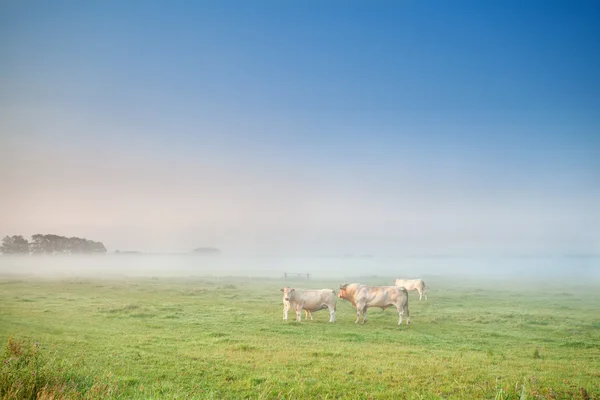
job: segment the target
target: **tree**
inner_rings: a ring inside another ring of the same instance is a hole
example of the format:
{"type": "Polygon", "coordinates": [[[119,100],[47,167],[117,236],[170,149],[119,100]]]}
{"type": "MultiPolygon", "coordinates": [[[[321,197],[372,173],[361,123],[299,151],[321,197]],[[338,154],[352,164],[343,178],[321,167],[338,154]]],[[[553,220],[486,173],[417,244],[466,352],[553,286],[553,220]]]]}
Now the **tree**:
{"type": "Polygon", "coordinates": [[[53,252],[51,240],[50,235],[36,234],[32,236],[31,249],[32,253],[36,254],[51,253],[53,252]]]}
{"type": "Polygon", "coordinates": [[[2,240],[2,244],[0,247],[0,252],[7,254],[29,254],[29,242],[23,236],[19,235],[15,235],[13,236],[7,236],[2,240]]]}
{"type": "Polygon", "coordinates": [[[32,236],[31,251],[35,254],[55,254],[59,253],[70,254],[99,253],[106,253],[106,249],[103,243],[89,240],[83,238],[73,237],[69,238],[51,234],[44,235],[40,234],[36,234],[32,236]]]}

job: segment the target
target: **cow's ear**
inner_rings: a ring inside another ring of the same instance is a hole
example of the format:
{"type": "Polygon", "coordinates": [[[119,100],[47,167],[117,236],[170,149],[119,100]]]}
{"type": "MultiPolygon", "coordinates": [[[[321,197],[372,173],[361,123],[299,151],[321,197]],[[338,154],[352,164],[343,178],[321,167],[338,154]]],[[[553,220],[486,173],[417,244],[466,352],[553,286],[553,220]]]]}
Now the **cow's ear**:
{"type": "Polygon", "coordinates": [[[347,284],[342,284],[341,286],[340,284],[340,289],[344,290],[349,285],[347,284]]]}
{"type": "Polygon", "coordinates": [[[282,288],[279,290],[282,292],[285,290],[282,288]]]}

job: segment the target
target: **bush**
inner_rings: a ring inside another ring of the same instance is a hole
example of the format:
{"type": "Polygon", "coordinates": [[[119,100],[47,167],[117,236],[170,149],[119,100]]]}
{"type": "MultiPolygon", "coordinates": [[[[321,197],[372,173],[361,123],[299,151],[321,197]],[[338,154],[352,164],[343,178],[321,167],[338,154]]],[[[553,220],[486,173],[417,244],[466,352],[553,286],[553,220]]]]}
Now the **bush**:
{"type": "Polygon", "coordinates": [[[38,343],[29,343],[10,337],[6,345],[1,359],[0,380],[0,399],[29,399],[50,400],[87,398],[92,399],[96,398],[101,399],[114,395],[117,389],[117,385],[104,379],[95,378],[93,384],[89,387],[82,388],[83,392],[77,390],[77,381],[85,381],[85,378],[81,379],[74,378],[72,374],[67,377],[67,371],[60,367],[55,359],[50,358],[42,354],[38,343]]]}
{"type": "Polygon", "coordinates": [[[7,343],[2,356],[2,363],[0,377],[0,398],[7,399],[61,399],[79,397],[76,392],[57,376],[48,362],[40,353],[39,343],[32,344],[17,340],[10,337],[7,343]]]}

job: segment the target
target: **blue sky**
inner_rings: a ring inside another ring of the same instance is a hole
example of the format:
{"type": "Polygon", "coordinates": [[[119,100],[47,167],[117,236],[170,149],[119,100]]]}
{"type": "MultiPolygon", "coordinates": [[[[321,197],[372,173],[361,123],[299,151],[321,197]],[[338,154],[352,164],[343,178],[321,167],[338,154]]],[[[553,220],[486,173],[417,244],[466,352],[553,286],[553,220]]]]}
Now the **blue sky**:
{"type": "Polygon", "coordinates": [[[0,147],[2,178],[10,190],[0,215],[1,234],[47,231],[103,239],[111,249],[127,247],[173,251],[205,243],[242,252],[287,251],[301,253],[346,252],[359,248],[361,252],[491,252],[598,251],[600,247],[600,43],[600,5],[596,2],[539,1],[257,2],[50,2],[24,2],[0,5],[0,147]],[[47,209],[39,209],[39,198],[44,198],[47,209]]]}

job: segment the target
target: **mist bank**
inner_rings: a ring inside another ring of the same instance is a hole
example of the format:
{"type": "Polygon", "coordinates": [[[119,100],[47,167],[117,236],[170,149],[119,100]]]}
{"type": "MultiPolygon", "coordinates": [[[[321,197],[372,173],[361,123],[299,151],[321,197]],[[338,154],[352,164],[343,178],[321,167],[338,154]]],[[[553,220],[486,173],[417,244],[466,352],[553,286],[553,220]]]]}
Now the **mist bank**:
{"type": "Polygon", "coordinates": [[[111,255],[79,256],[0,256],[0,276],[22,275],[48,277],[93,276],[162,277],[223,277],[227,276],[275,278],[283,278],[284,273],[310,274],[311,280],[385,276],[413,278],[431,276],[508,277],[512,276],[533,278],[540,277],[556,279],[586,279],[600,282],[600,257],[589,256],[555,257],[460,257],[456,256],[418,257],[243,257],[227,256],[162,255],[111,255]]]}

